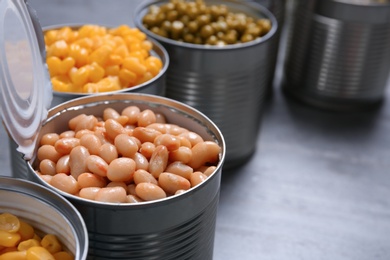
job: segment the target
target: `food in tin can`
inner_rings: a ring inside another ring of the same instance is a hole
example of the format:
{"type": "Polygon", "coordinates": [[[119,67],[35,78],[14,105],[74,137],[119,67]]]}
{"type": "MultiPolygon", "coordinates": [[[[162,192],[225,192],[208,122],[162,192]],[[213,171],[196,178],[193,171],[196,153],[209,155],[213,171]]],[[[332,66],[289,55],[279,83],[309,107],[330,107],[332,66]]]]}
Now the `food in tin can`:
{"type": "Polygon", "coordinates": [[[48,183],[61,191],[87,199],[101,202],[120,203],[133,203],[156,200],[182,193],[198,185],[207,179],[215,170],[220,158],[221,148],[215,141],[204,140],[200,135],[183,127],[168,122],[163,115],[148,109],[141,110],[138,106],[129,106],[118,112],[111,108],[106,108],[100,116],[81,114],[71,119],[68,123],[69,129],[61,133],[48,133],[42,136],[37,153],[39,164],[37,168],[38,175],[48,183]]]}
{"type": "Polygon", "coordinates": [[[243,43],[251,41],[263,36],[269,32],[272,26],[270,20],[265,18],[255,18],[242,12],[232,12],[225,4],[207,4],[202,0],[191,1],[181,0],[172,0],[161,5],[152,5],[142,19],[143,25],[152,32],[163,37],[194,44],[201,44],[223,46],[231,44],[243,43]]]}
{"type": "Polygon", "coordinates": [[[13,214],[6,212],[0,213],[0,260],[9,260],[20,259],[31,260],[42,259],[55,260],[57,259],[70,260],[74,259],[73,254],[65,250],[57,236],[53,234],[43,234],[36,229],[30,224],[13,214]]]}
{"type": "Polygon", "coordinates": [[[141,84],[150,80],[158,74],[162,68],[163,64],[160,58],[152,55],[151,56],[152,42],[147,39],[145,34],[136,28],[132,28],[126,25],[122,25],[114,28],[107,28],[103,26],[88,24],[76,29],[67,26],[56,29],[47,30],[44,34],[46,49],[46,61],[49,71],[53,88],[56,91],[62,92],[83,93],[92,93],[114,91],[129,88],[141,84]]]}

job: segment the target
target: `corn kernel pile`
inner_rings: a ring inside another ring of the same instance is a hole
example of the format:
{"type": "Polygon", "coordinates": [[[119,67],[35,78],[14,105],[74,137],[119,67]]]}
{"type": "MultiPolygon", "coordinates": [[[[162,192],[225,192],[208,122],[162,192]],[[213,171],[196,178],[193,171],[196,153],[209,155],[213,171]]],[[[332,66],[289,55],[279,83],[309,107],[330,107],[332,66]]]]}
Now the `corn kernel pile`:
{"type": "Polygon", "coordinates": [[[155,56],[150,55],[150,51],[153,47],[151,42],[147,40],[146,35],[136,28],[131,28],[127,25],[123,25],[110,29],[102,26],[94,25],[85,25],[77,29],[66,27],[46,31],[44,35],[47,56],[46,59],[51,79],[53,90],[61,92],[92,93],[114,91],[132,87],[143,83],[155,77],[160,71],[163,65],[161,59],[155,56]]]}
{"type": "Polygon", "coordinates": [[[53,260],[73,260],[74,256],[63,249],[62,245],[56,236],[52,234],[47,234],[43,236],[39,236],[31,225],[12,214],[6,212],[1,214],[0,215],[0,260],[38,260],[42,259],[53,260]]]}

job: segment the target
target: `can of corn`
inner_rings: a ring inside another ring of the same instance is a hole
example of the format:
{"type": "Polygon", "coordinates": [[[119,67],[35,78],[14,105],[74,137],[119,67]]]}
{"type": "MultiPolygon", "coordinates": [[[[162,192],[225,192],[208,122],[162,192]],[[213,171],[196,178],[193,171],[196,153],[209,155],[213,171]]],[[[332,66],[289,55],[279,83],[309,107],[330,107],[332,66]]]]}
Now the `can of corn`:
{"type": "Polygon", "coordinates": [[[7,177],[0,177],[0,213],[9,213],[17,217],[31,226],[37,235],[42,237],[47,234],[52,234],[57,237],[63,251],[67,252],[74,256],[74,260],[83,260],[87,259],[89,242],[87,229],[84,221],[80,214],[71,203],[57,193],[50,189],[30,181],[7,177]]]}

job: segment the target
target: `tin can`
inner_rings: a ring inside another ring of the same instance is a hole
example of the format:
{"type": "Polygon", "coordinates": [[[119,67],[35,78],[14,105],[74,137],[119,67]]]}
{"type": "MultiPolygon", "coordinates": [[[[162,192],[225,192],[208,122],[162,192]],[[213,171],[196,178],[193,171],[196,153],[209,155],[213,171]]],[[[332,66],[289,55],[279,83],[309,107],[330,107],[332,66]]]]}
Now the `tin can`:
{"type": "Polygon", "coordinates": [[[130,93],[121,93],[102,96],[92,96],[75,99],[61,104],[51,109],[46,120],[43,124],[39,136],[49,132],[61,132],[68,128],[67,122],[73,117],[81,113],[101,115],[104,109],[109,107],[120,111],[130,105],[137,105],[141,110],[148,109],[164,114],[168,122],[184,127],[201,135],[204,140],[213,140],[221,146],[222,149],[216,171],[199,185],[194,187],[182,194],[155,201],[130,204],[105,203],[87,200],[61,191],[44,182],[35,172],[37,166],[34,158],[28,162],[29,175],[37,182],[54,190],[66,198],[78,209],[86,223],[89,234],[89,259],[212,259],[217,209],[219,198],[221,172],[225,156],[225,144],[221,132],[213,122],[200,112],[185,104],[166,98],[153,95],[130,93]]]}
{"type": "Polygon", "coordinates": [[[314,0],[296,0],[293,9],[293,21],[284,71],[283,88],[287,94],[313,106],[338,111],[348,111],[365,109],[379,105],[383,99],[386,85],[390,71],[390,1],[371,1],[335,0],[318,1],[314,0]]]}
{"type": "Polygon", "coordinates": [[[72,204],[63,197],[49,189],[35,183],[26,180],[7,177],[0,177],[0,213],[8,212],[23,220],[32,226],[38,235],[52,234],[56,235],[64,249],[74,255],[76,260],[82,260],[87,259],[89,241],[87,229],[83,219],[80,214],[72,204]]]}
{"type": "MultiPolygon", "coordinates": [[[[163,62],[163,66],[159,73],[149,81],[143,83],[130,88],[123,89],[116,91],[90,94],[84,93],[73,93],[54,91],[52,93],[51,107],[53,107],[69,100],[81,97],[85,97],[91,95],[105,95],[108,93],[124,93],[128,92],[137,93],[144,93],[165,96],[165,76],[169,63],[169,57],[164,47],[154,39],[148,38],[152,45],[153,46],[150,52],[150,55],[157,57],[163,62]]],[[[22,154],[13,154],[11,158],[12,173],[14,177],[28,179],[25,161],[22,154]]],[[[56,25],[43,28],[43,34],[48,30],[57,29],[67,26],[73,29],[79,28],[83,25],[56,25]]],[[[16,151],[18,146],[11,137],[9,144],[9,150],[16,151]]],[[[42,35],[38,32],[38,38],[42,38],[42,35]]]]}
{"type": "Polygon", "coordinates": [[[149,1],[138,6],[134,14],[136,26],[150,37],[160,42],[166,49],[170,58],[170,64],[167,71],[166,92],[167,97],[183,102],[199,110],[208,116],[222,131],[226,140],[227,150],[225,168],[230,168],[241,164],[248,160],[254,151],[261,123],[261,117],[265,95],[273,80],[275,51],[273,39],[278,28],[278,24],[273,14],[264,7],[254,3],[235,1],[214,1],[207,1],[207,4],[225,4],[232,12],[241,12],[256,18],[269,18],[272,24],[272,28],[265,36],[243,44],[234,44],[221,47],[186,43],[173,40],[154,34],[143,26],[142,19],[148,11],[151,5],[162,5],[168,1],[149,1]]]}

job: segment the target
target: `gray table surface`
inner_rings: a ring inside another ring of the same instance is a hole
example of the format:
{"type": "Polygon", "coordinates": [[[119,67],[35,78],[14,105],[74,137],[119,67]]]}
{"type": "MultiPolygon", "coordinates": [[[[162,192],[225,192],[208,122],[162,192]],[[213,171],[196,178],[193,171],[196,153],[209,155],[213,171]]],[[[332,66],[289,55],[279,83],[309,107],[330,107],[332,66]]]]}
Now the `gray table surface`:
{"type": "MultiPolygon", "coordinates": [[[[286,259],[318,260],[323,259],[330,260],[390,260],[390,105],[387,100],[390,94],[387,89],[384,104],[378,110],[356,113],[333,113],[319,110],[293,101],[283,95],[280,90],[280,70],[277,70],[274,91],[264,108],[263,118],[257,142],[257,150],[248,162],[239,168],[222,172],[221,194],[217,221],[214,254],[216,260],[286,259]]],[[[30,0],[30,4],[37,12],[42,26],[73,23],[104,23],[108,25],[132,24],[132,13],[135,6],[141,1],[130,0],[105,1],[101,0],[52,0],[30,0]]],[[[0,155],[0,175],[11,175],[11,169],[8,145],[9,140],[4,128],[0,126],[0,139],[2,151],[0,155]]]]}

